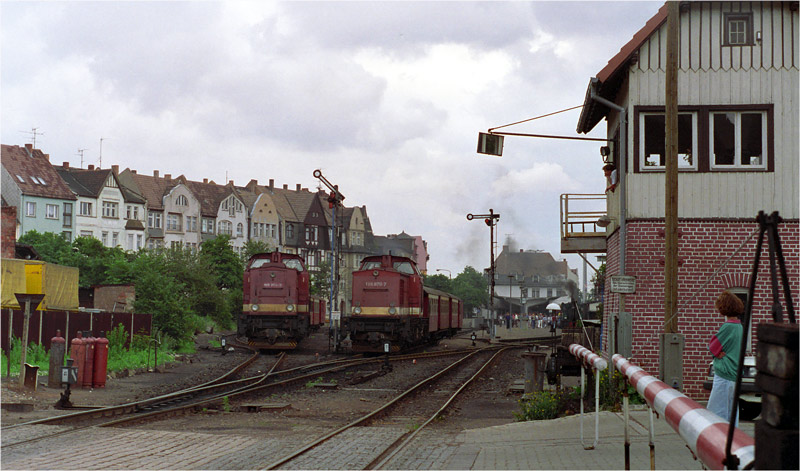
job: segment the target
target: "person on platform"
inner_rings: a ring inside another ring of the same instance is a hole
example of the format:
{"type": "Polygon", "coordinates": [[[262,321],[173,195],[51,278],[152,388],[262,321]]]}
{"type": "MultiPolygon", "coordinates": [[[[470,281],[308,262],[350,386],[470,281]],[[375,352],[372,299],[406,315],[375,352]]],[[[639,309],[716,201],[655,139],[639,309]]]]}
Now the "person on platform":
{"type": "MultiPolygon", "coordinates": [[[[726,421],[730,420],[731,408],[733,401],[743,330],[739,317],[744,311],[743,301],[729,291],[723,291],[718,297],[715,303],[716,310],[726,318],[719,330],[711,339],[709,343],[709,349],[713,357],[714,375],[712,389],[707,405],[707,409],[726,421]]],[[[734,426],[738,426],[738,409],[734,426]]]]}

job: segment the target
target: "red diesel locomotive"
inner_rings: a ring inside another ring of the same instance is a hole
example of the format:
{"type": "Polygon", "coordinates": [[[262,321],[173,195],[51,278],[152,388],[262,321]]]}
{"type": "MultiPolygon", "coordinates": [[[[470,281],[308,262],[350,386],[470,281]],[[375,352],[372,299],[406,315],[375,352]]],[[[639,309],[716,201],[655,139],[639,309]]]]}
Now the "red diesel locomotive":
{"type": "Polygon", "coordinates": [[[346,323],[346,329],[352,343],[352,350],[358,352],[384,352],[384,344],[388,342],[393,353],[405,348],[434,341],[454,335],[461,327],[463,315],[463,304],[461,300],[447,293],[423,286],[422,279],[414,261],[406,257],[383,255],[364,258],[358,271],[353,272],[352,308],[346,323]]]}
{"type": "Polygon", "coordinates": [[[302,258],[298,255],[275,252],[252,255],[244,271],[243,290],[243,310],[237,322],[238,336],[245,339],[249,345],[264,349],[294,349],[300,341],[323,324],[325,317],[325,301],[309,294],[310,280],[302,258]]]}

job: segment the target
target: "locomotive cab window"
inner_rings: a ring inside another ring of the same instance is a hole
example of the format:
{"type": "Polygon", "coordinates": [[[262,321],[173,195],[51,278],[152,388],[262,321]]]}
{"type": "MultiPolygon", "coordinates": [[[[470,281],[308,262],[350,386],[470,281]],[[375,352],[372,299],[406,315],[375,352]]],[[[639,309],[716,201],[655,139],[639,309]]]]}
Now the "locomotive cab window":
{"type": "Polygon", "coordinates": [[[382,264],[378,261],[367,261],[362,264],[361,270],[367,270],[380,269],[382,264]]]}
{"type": "Polygon", "coordinates": [[[394,262],[393,267],[396,270],[401,273],[412,275],[417,274],[413,266],[410,262],[394,262]]]}
{"type": "Polygon", "coordinates": [[[287,268],[294,269],[300,272],[304,271],[303,265],[302,264],[300,260],[294,259],[288,259],[283,261],[284,264],[287,268]]]}

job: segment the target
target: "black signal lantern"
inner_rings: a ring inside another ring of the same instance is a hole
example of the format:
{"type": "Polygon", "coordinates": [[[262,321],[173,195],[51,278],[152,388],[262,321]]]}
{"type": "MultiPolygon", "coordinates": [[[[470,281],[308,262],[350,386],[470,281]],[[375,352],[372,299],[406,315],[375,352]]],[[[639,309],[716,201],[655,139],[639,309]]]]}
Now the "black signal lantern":
{"type": "Polygon", "coordinates": [[[488,226],[492,226],[492,222],[490,218],[487,218],[484,220],[486,225],[488,226]]]}
{"type": "Polygon", "coordinates": [[[330,209],[334,208],[337,204],[337,200],[335,191],[331,191],[327,199],[327,200],[329,204],[329,209],[330,209]]]}

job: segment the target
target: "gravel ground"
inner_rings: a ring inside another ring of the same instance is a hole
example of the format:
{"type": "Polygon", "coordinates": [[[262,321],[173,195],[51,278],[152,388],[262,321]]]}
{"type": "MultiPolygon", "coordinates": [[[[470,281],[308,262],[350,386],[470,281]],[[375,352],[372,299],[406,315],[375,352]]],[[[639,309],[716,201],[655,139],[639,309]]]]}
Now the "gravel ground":
{"type": "MultiPolygon", "coordinates": [[[[320,376],[322,382],[337,383],[332,389],[301,384],[242,399],[232,399],[227,412],[221,407],[167,420],[136,426],[141,428],[212,433],[233,433],[246,435],[285,434],[315,435],[353,420],[371,411],[398,393],[455,360],[454,355],[442,358],[392,362],[392,372],[357,384],[351,384],[354,377],[381,369],[381,364],[366,365],[354,370],[320,376]],[[268,405],[273,408],[254,413],[244,411],[244,404],[268,405]]],[[[217,336],[198,336],[198,353],[153,372],[142,372],[129,377],[110,378],[103,389],[73,389],[72,402],[79,406],[120,404],[177,390],[221,375],[247,356],[244,352],[222,355],[218,349],[208,349],[208,339],[217,336]]],[[[437,423],[437,427],[459,430],[497,425],[515,421],[513,413],[517,411],[519,395],[509,392],[510,385],[524,377],[522,350],[511,350],[504,353],[453,405],[445,420],[437,423]]],[[[46,387],[46,377],[40,378],[40,385],[36,392],[20,391],[3,376],[2,383],[2,404],[24,402],[35,404],[32,412],[2,411],[1,424],[8,425],[64,413],[53,408],[59,397],[61,390],[46,387]]],[[[390,417],[377,421],[373,425],[414,427],[422,422],[446,400],[449,395],[446,381],[421,393],[426,407],[406,407],[399,409],[390,417]]],[[[328,354],[327,331],[319,331],[301,343],[299,349],[290,353],[280,369],[349,356],[344,354],[328,354]]],[[[426,351],[464,348],[472,345],[468,338],[443,340],[426,351]]],[[[247,374],[269,369],[277,357],[273,354],[264,354],[247,374]]]]}

